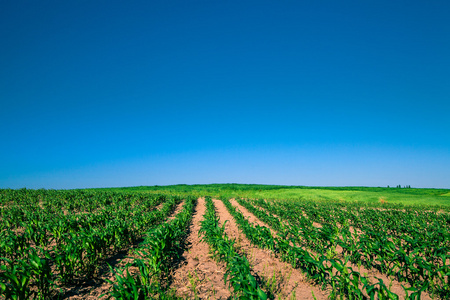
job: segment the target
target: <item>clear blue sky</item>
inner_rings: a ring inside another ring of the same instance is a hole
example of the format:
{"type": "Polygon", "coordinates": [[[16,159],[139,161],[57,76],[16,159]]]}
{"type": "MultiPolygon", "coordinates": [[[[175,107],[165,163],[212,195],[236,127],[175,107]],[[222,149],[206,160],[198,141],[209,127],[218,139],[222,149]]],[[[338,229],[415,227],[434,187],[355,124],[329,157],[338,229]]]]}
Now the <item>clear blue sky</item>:
{"type": "Polygon", "coordinates": [[[362,185],[366,186],[407,185],[418,187],[450,187],[450,1],[444,1],[125,1],[36,1],[4,0],[0,5],[0,188],[72,188],[207,183],[250,183],[334,186],[362,185]]]}

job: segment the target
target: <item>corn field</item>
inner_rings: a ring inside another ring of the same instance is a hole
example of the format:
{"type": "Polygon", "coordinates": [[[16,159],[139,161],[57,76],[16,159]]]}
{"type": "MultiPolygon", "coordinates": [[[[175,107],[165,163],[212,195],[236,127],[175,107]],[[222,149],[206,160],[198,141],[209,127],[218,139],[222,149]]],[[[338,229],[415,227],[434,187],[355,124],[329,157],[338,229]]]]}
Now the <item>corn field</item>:
{"type": "Polygon", "coordinates": [[[135,192],[118,192],[94,190],[18,190],[2,189],[0,195],[0,299],[68,299],[73,288],[100,282],[109,286],[97,299],[180,299],[188,297],[179,294],[172,286],[174,271],[180,266],[180,258],[190,250],[185,238],[191,234],[199,235],[213,260],[225,266],[223,279],[233,299],[277,299],[281,298],[264,277],[254,273],[252,260],[239,246],[237,241],[226,234],[226,225],[233,221],[252,246],[267,250],[273,257],[302,272],[312,285],[320,287],[329,299],[421,299],[425,296],[434,299],[450,299],[450,215],[446,212],[430,211],[387,206],[383,208],[364,206],[349,202],[318,202],[299,200],[227,199],[220,199],[233,218],[225,220],[218,213],[211,197],[176,196],[135,192]],[[389,283],[359,271],[359,267],[376,271],[401,284],[402,293],[393,293],[389,283]],[[199,200],[206,205],[199,232],[193,232],[189,229],[199,200]],[[265,224],[261,226],[249,221],[242,208],[265,224]],[[106,273],[111,277],[101,280],[106,273]],[[119,257],[123,263],[114,263],[119,257]]]}

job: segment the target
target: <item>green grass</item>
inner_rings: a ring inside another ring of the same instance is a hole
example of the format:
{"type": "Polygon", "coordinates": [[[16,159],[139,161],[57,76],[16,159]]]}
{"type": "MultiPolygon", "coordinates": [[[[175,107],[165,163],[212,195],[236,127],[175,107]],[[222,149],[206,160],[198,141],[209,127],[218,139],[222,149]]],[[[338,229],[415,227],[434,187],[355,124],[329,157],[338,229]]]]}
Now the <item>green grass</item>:
{"type": "Polygon", "coordinates": [[[423,191],[417,191],[417,193],[404,193],[398,189],[381,189],[373,191],[374,190],[333,190],[310,188],[312,189],[282,189],[275,191],[263,191],[253,193],[252,198],[277,199],[297,199],[319,201],[348,201],[355,202],[378,203],[386,203],[410,205],[440,205],[450,206],[450,196],[448,193],[444,194],[420,193],[423,191]]]}
{"type": "Polygon", "coordinates": [[[363,204],[375,204],[386,203],[419,206],[437,206],[450,208],[450,189],[427,189],[405,188],[360,187],[316,187],[294,186],[268,185],[244,184],[210,184],[208,185],[181,185],[159,186],[146,186],[119,188],[113,188],[110,190],[138,191],[152,193],[162,193],[184,195],[192,194],[196,196],[210,195],[214,197],[236,197],[251,198],[276,199],[282,199],[322,201],[359,202],[363,204]]]}

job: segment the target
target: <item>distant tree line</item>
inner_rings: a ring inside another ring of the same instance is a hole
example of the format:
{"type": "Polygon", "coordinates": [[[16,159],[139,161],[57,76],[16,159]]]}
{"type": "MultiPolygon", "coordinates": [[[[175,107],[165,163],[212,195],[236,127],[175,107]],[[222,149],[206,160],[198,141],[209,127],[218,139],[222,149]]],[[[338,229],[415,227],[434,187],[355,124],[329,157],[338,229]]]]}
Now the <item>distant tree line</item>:
{"type": "MultiPolygon", "coordinates": [[[[411,186],[410,185],[406,185],[402,187],[401,185],[397,185],[396,188],[411,188],[411,186]]],[[[388,188],[390,188],[389,184],[387,187],[388,188]]]]}

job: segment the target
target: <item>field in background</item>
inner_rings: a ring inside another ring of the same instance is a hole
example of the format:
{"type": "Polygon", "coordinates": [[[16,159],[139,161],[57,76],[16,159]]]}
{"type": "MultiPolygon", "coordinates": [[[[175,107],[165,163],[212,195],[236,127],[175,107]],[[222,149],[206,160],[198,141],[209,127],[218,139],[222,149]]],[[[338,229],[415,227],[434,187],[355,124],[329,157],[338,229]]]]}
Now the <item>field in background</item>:
{"type": "Polygon", "coordinates": [[[315,187],[293,186],[265,185],[231,184],[210,184],[208,185],[184,185],[127,187],[129,188],[113,188],[110,190],[138,191],[147,192],[177,194],[181,195],[190,194],[194,194],[199,196],[207,194],[217,197],[224,197],[231,198],[240,197],[244,198],[265,199],[301,200],[351,202],[359,202],[362,204],[370,204],[374,205],[383,204],[395,204],[443,207],[443,210],[450,206],[450,189],[427,189],[405,188],[361,187],[315,187]]]}

